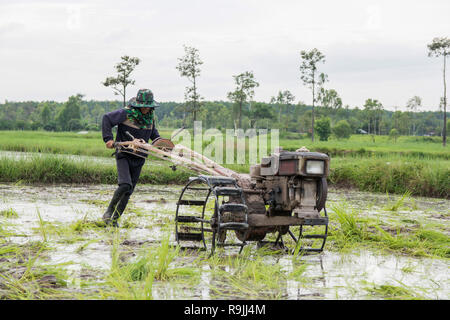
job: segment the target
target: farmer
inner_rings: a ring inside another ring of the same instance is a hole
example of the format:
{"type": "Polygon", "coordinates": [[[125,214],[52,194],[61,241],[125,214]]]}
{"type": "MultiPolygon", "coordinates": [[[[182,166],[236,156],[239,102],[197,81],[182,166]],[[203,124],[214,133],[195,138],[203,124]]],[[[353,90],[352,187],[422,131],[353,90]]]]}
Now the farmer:
{"type": "MultiPolygon", "coordinates": [[[[131,99],[126,107],[104,114],[102,122],[102,136],[107,148],[114,148],[114,144],[112,128],[117,125],[116,142],[127,141],[133,140],[126,134],[127,130],[135,139],[142,139],[147,143],[149,139],[154,140],[160,136],[154,124],[154,109],[160,105],[154,100],[152,91],[147,89],[140,89],[136,97],[131,99]]],[[[145,162],[145,158],[139,157],[132,154],[120,152],[115,154],[118,174],[118,187],[115,191],[107,209],[103,216],[104,222],[108,225],[119,227],[117,221],[124,211],[131,195],[138,181],[142,167],[145,162]]]]}

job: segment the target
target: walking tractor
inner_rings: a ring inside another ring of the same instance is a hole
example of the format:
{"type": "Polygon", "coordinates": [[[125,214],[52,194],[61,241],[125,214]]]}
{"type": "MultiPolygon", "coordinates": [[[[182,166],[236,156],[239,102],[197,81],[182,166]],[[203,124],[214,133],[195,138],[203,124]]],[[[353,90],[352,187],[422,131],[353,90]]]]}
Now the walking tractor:
{"type": "Polygon", "coordinates": [[[175,215],[175,239],[181,246],[198,247],[214,253],[217,247],[238,246],[241,251],[249,242],[254,241],[261,245],[270,245],[276,248],[313,252],[322,252],[326,241],[328,228],[328,219],[325,205],[327,197],[327,180],[330,160],[328,155],[309,151],[303,148],[293,152],[278,150],[267,157],[263,157],[261,163],[250,167],[250,174],[241,174],[222,166],[182,145],[173,145],[169,139],[161,139],[152,145],[135,140],[128,142],[122,142],[117,146],[119,151],[150,154],[197,171],[199,175],[192,177],[182,189],[177,204],[175,215]],[[287,236],[290,240],[284,241],[283,236],[287,236]],[[274,236],[267,237],[268,233],[274,236]]]}

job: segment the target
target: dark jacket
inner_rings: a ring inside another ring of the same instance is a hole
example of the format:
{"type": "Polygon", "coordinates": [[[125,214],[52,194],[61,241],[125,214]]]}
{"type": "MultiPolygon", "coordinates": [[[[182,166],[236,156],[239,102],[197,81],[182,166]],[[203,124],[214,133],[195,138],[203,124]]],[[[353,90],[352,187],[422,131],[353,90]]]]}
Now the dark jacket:
{"type": "MultiPolygon", "coordinates": [[[[114,140],[112,132],[112,128],[117,125],[118,126],[115,142],[130,141],[131,139],[126,133],[127,130],[134,138],[138,139],[142,139],[146,142],[153,140],[160,137],[158,130],[155,128],[154,124],[149,128],[140,129],[131,121],[127,119],[127,114],[125,109],[120,109],[107,113],[103,116],[102,123],[102,136],[105,143],[110,140],[114,140]]],[[[130,156],[134,158],[136,157],[130,154],[122,153],[124,155],[130,156]]]]}

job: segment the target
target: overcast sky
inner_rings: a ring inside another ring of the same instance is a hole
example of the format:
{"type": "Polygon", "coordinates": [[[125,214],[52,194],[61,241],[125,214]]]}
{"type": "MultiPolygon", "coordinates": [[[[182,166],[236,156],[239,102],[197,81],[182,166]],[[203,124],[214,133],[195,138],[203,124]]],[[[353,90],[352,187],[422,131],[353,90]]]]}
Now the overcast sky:
{"type": "Polygon", "coordinates": [[[232,76],[247,71],[253,71],[256,79],[260,84],[255,93],[255,101],[268,101],[280,90],[290,90],[298,100],[310,103],[312,94],[301,84],[299,69],[301,50],[319,49],[327,58],[319,70],[328,74],[329,81],[325,87],[336,89],[345,103],[352,107],[362,106],[367,98],[379,99],[389,111],[398,106],[402,110],[408,99],[415,95],[422,97],[424,109],[437,110],[443,92],[442,73],[443,59],[427,57],[427,45],[435,37],[450,36],[450,0],[411,1],[365,1],[237,0],[217,1],[213,0],[117,1],[40,1],[0,0],[0,101],[48,100],[65,101],[71,95],[82,92],[86,99],[107,100],[120,99],[101,83],[107,76],[114,76],[114,67],[122,55],[138,56],[141,60],[132,76],[137,82],[129,91],[132,95],[140,88],[150,88],[158,101],[183,101],[187,79],[181,77],[176,69],[177,59],[184,54],[183,44],[198,48],[203,63],[198,83],[200,94],[207,100],[226,100],[226,94],[234,88],[232,76]]]}

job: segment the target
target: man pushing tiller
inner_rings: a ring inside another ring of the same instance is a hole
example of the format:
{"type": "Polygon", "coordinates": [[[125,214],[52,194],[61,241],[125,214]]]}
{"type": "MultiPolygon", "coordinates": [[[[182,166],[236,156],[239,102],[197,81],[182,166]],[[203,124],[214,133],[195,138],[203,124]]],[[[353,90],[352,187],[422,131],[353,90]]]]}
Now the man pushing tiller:
{"type": "MultiPolygon", "coordinates": [[[[131,99],[126,107],[104,114],[102,122],[102,136],[107,148],[114,148],[114,143],[131,140],[130,135],[137,139],[141,139],[147,143],[151,139],[152,141],[160,137],[160,136],[154,124],[154,109],[160,105],[154,100],[152,91],[147,89],[140,89],[136,97],[131,99]],[[112,128],[117,125],[117,132],[115,141],[112,132],[112,128]]],[[[107,225],[111,225],[118,227],[117,221],[124,211],[131,195],[138,181],[142,167],[145,162],[146,154],[142,154],[141,157],[128,153],[121,153],[115,153],[118,175],[118,187],[115,191],[107,209],[103,216],[104,221],[107,225]]]]}

